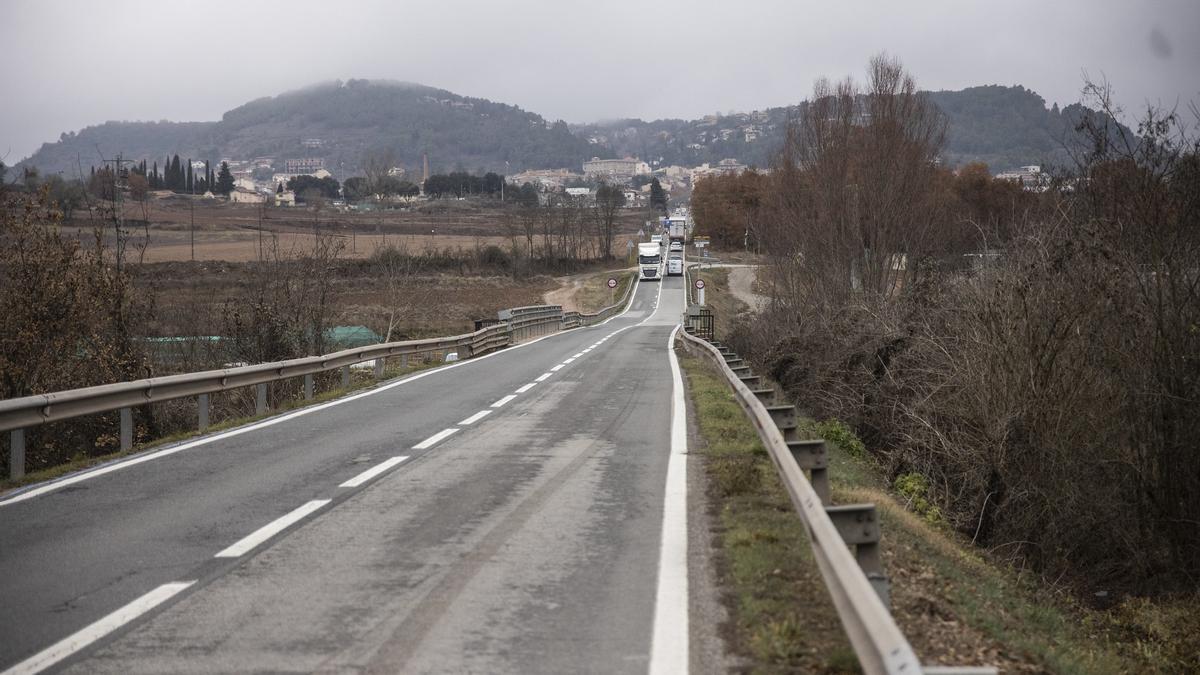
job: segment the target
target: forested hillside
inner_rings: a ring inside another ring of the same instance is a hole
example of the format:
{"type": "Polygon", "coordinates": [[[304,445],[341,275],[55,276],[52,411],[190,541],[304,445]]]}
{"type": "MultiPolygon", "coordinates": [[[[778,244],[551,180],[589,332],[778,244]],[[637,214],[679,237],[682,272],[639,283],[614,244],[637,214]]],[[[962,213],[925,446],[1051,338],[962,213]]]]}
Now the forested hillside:
{"type": "MultiPolygon", "coordinates": [[[[650,122],[632,119],[568,127],[517,107],[414,84],[359,80],[323,84],[249,102],[226,113],[219,122],[109,122],[62,135],[57,143],[47,143],[22,165],[36,165],[44,174],[61,172],[68,177],[119,152],[132,159],[154,159],[176,153],[197,159],[323,157],[327,167],[342,175],[353,175],[368,152],[387,152],[410,169],[419,171],[422,153],[428,153],[434,173],[455,171],[513,173],[526,169],[564,167],[579,171],[583,161],[592,157],[636,156],[659,165],[693,166],[733,158],[747,165],[765,167],[783,140],[788,120],[796,117],[803,105],[711,116],[697,120],[665,119],[650,122]],[[319,147],[304,147],[303,139],[320,139],[319,147]]],[[[949,168],[982,161],[996,171],[1028,164],[1070,165],[1072,147],[1078,145],[1077,121],[1092,111],[1078,104],[1048,106],[1038,94],[1022,87],[992,85],[926,93],[945,115],[948,125],[942,160],[949,168]]]]}
{"type": "MultiPolygon", "coordinates": [[[[987,85],[956,91],[925,92],[945,115],[947,124],[946,142],[941,156],[944,164],[951,167],[982,161],[995,171],[1031,164],[1068,166],[1083,137],[1075,129],[1082,116],[1096,113],[1076,102],[1061,109],[1056,103],[1049,107],[1039,94],[1019,86],[987,85]]],[[[634,155],[666,165],[694,166],[704,162],[715,163],[725,158],[734,158],[748,165],[763,167],[769,165],[771,152],[782,145],[788,119],[796,119],[804,104],[760,111],[713,116],[698,120],[627,120],[575,126],[576,132],[597,142],[591,146],[619,155],[634,155]]]]}
{"type": "Polygon", "coordinates": [[[433,172],[495,170],[510,171],[549,166],[577,166],[595,150],[570,132],[565,122],[550,123],[538,115],[507,104],[466,97],[420,85],[383,81],[352,80],[318,85],[272,97],[258,99],[227,112],[219,122],[182,123],[160,122],[111,122],[63,135],[57,143],[47,143],[21,165],[35,165],[43,172],[74,175],[80,162],[84,168],[118,152],[135,159],[152,158],[173,154],[200,159],[271,157],[324,157],[329,168],[353,173],[367,152],[388,152],[407,167],[419,170],[423,153],[428,153],[433,172]],[[320,147],[304,147],[303,139],[320,139],[320,147]]]}

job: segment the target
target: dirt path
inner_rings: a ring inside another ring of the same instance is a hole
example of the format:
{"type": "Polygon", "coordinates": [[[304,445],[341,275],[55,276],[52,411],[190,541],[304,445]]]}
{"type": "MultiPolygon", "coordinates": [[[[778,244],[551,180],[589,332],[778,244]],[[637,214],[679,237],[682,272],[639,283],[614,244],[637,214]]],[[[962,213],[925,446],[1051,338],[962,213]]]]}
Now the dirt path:
{"type": "Polygon", "coordinates": [[[769,298],[754,292],[753,287],[757,271],[757,267],[731,267],[729,275],[729,288],[733,295],[746,304],[754,311],[761,311],[769,302],[769,298]]]}
{"type": "Polygon", "coordinates": [[[575,296],[583,286],[584,282],[592,274],[583,274],[556,278],[561,285],[559,288],[546,292],[543,296],[545,303],[551,305],[562,305],[564,311],[579,311],[575,301],[575,296]]]}

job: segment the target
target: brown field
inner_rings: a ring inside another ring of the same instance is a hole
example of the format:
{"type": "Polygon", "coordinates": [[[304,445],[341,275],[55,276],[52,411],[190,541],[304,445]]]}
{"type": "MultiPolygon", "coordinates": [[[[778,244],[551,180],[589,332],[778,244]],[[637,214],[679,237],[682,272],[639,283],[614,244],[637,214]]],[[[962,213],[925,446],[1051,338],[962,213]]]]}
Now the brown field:
{"type": "MultiPolygon", "coordinates": [[[[126,202],[122,209],[130,259],[151,263],[193,260],[243,262],[259,259],[260,247],[278,246],[283,253],[311,250],[315,235],[334,236],[345,245],[341,257],[364,258],[381,245],[402,245],[412,251],[448,248],[470,250],[489,245],[507,246],[512,242],[505,224],[506,214],[502,208],[490,203],[447,201],[425,202],[403,209],[369,212],[358,212],[325,207],[319,210],[304,206],[272,208],[171,195],[148,198],[145,202],[126,202]]],[[[85,239],[92,237],[95,227],[85,213],[77,215],[64,230],[85,239]]],[[[622,216],[620,243],[640,226],[646,215],[639,211],[630,211],[622,216]]],[[[115,232],[105,229],[106,245],[115,244],[115,232]]]]}

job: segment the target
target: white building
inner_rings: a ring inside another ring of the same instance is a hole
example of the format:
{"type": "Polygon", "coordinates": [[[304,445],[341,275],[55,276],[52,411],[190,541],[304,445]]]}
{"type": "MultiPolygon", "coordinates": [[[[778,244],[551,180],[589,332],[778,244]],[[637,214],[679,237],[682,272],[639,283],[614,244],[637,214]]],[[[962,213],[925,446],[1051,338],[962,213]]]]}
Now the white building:
{"type": "Polygon", "coordinates": [[[266,196],[253,190],[248,190],[240,187],[236,187],[230,192],[229,201],[233,203],[262,203],[266,201],[266,196]]]}

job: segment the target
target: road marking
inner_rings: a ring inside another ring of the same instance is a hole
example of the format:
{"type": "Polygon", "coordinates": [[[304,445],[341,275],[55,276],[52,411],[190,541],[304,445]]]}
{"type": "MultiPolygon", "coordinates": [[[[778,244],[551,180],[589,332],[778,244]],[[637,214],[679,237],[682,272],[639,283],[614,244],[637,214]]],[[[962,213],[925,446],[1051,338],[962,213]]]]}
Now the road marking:
{"type": "Polygon", "coordinates": [[[375,466],[340,484],[339,487],[350,488],[357,487],[368,481],[391,468],[407,460],[408,456],[395,456],[375,466]]]}
{"type": "Polygon", "coordinates": [[[583,350],[583,353],[587,353],[591,351],[592,351],[593,348],[589,347],[589,348],[583,350]]]}
{"type": "Polygon", "coordinates": [[[3,675],[28,675],[40,672],[56,664],[151,610],[194,584],[194,581],[166,583],[158,587],[5,671],[3,675]]]}
{"type": "Polygon", "coordinates": [[[492,410],[488,409],[476,413],[473,415],[459,422],[460,427],[470,425],[480,420],[493,412],[492,410]]]}
{"type": "Polygon", "coordinates": [[[559,364],[555,366],[554,366],[549,370],[552,372],[556,372],[562,369],[567,364],[563,363],[565,364],[559,364]]]}
{"type": "Polygon", "coordinates": [[[524,393],[528,391],[538,384],[536,382],[531,382],[515,390],[519,394],[524,393]]]}
{"type": "Polygon", "coordinates": [[[548,372],[544,373],[536,378],[535,379],[536,382],[543,382],[554,374],[552,372],[548,372]]]}
{"type": "Polygon", "coordinates": [[[667,344],[673,383],[671,414],[671,438],[665,490],[658,577],[649,671],[650,675],[688,673],[689,663],[687,524],[687,482],[686,478],[687,442],[686,409],[679,363],[674,351],[674,339],[680,327],[676,326],[672,331],[667,344]]]}
{"type": "Polygon", "coordinates": [[[567,359],[563,362],[564,365],[569,364],[576,360],[576,357],[572,357],[567,359]]]}
{"type": "Polygon", "coordinates": [[[215,555],[219,558],[227,558],[238,557],[252,550],[273,536],[328,504],[332,501],[330,499],[310,501],[285,515],[258,529],[215,555]]]}
{"type": "Polygon", "coordinates": [[[582,356],[584,352],[580,351],[582,352],[577,353],[574,355],[573,355],[572,359],[576,359],[581,357],[582,356]]]}
{"type": "Polygon", "coordinates": [[[514,394],[515,395],[508,395],[504,397],[493,403],[490,407],[495,408],[501,407],[505,405],[516,398],[518,397],[514,394]]]}
{"type": "Polygon", "coordinates": [[[413,449],[420,450],[424,450],[429,448],[458,431],[458,428],[446,428],[414,446],[413,449]]]}

